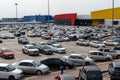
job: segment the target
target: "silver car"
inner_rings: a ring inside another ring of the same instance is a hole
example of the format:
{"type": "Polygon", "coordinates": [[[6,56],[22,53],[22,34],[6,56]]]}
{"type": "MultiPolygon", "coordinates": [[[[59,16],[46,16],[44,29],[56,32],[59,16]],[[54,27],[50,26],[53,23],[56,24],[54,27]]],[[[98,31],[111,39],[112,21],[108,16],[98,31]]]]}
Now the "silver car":
{"type": "Polygon", "coordinates": [[[49,71],[49,67],[47,65],[39,63],[39,62],[32,60],[21,60],[23,61],[13,63],[13,64],[16,68],[20,69],[25,73],[35,74],[39,75],[45,73],[49,71]]]}
{"type": "Polygon", "coordinates": [[[94,64],[94,60],[91,58],[87,56],[81,54],[75,53],[76,54],[72,54],[68,56],[63,56],[63,58],[67,59],[73,62],[75,66],[76,65],[87,65],[94,64]]]}
{"type": "Polygon", "coordinates": [[[6,79],[13,80],[20,79],[23,75],[23,74],[22,70],[18,69],[17,69],[12,65],[5,63],[0,63],[0,80],[2,79],[6,79]]]}
{"type": "Polygon", "coordinates": [[[97,47],[95,48],[101,47],[105,47],[106,46],[103,42],[99,41],[92,41],[88,44],[92,47],[97,47]]]}
{"type": "Polygon", "coordinates": [[[100,51],[90,51],[89,53],[89,57],[96,61],[104,61],[102,60],[107,61],[113,60],[111,59],[114,58],[110,55],[100,51]]]}
{"type": "Polygon", "coordinates": [[[22,49],[22,52],[27,54],[30,55],[39,55],[39,52],[38,48],[33,45],[24,45],[22,49]]]}

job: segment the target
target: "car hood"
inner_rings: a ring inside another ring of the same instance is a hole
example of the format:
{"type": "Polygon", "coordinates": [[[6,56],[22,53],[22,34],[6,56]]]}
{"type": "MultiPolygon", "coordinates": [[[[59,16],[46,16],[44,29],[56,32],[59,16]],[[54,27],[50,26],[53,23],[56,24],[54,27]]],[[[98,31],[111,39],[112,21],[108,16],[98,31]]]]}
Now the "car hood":
{"type": "Polygon", "coordinates": [[[57,50],[65,50],[65,48],[57,48],[57,50]]]}
{"type": "Polygon", "coordinates": [[[14,55],[14,53],[12,52],[8,52],[4,53],[4,55],[14,55]]]}
{"type": "Polygon", "coordinates": [[[38,51],[38,49],[29,49],[29,51],[38,51]]]}
{"type": "Polygon", "coordinates": [[[17,73],[18,74],[22,73],[22,70],[16,68],[16,69],[11,72],[13,73],[17,73]]]}

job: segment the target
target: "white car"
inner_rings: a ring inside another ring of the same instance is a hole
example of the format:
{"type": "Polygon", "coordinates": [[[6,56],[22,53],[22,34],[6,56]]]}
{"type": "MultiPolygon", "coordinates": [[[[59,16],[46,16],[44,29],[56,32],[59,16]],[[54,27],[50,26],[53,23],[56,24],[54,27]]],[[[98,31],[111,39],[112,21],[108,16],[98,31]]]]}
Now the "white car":
{"type": "Polygon", "coordinates": [[[75,53],[76,54],[71,54],[68,56],[63,56],[63,58],[67,59],[73,62],[74,65],[87,65],[94,64],[94,60],[91,58],[87,56],[81,54],[75,53]]]}
{"type": "Polygon", "coordinates": [[[66,53],[66,49],[61,45],[57,44],[52,45],[50,46],[53,51],[59,53],[66,53]]]}
{"type": "Polygon", "coordinates": [[[103,42],[99,41],[90,41],[89,45],[92,47],[97,47],[95,48],[101,47],[105,47],[106,46],[103,42]]]}
{"type": "Polygon", "coordinates": [[[109,46],[115,46],[119,45],[119,42],[112,40],[105,40],[107,41],[103,41],[103,43],[109,46]]]}
{"type": "Polygon", "coordinates": [[[27,54],[30,55],[39,55],[39,49],[33,45],[31,45],[27,44],[29,45],[24,45],[22,49],[22,52],[27,54]]]}
{"type": "Polygon", "coordinates": [[[41,64],[41,63],[34,60],[21,60],[23,61],[13,63],[12,65],[13,65],[17,68],[22,70],[24,73],[35,74],[39,75],[45,73],[49,71],[49,67],[47,65],[43,64],[41,64]]]}
{"type": "Polygon", "coordinates": [[[23,77],[23,73],[22,70],[18,69],[17,69],[12,65],[5,63],[0,63],[0,80],[3,79],[7,79],[12,80],[21,79],[19,78],[23,77]]]}

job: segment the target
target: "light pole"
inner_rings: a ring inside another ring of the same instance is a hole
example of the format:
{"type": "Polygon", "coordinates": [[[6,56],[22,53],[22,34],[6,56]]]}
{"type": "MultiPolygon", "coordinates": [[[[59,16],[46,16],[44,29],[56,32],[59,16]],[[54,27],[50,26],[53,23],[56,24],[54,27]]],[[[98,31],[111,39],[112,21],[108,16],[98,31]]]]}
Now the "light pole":
{"type": "Polygon", "coordinates": [[[47,23],[48,21],[48,28],[49,26],[49,21],[50,13],[50,9],[49,0],[48,1],[48,18],[47,23]]]}
{"type": "Polygon", "coordinates": [[[112,35],[114,35],[114,30],[113,32],[114,27],[114,23],[113,25],[114,19],[114,0],[112,0],[112,29],[111,27],[112,31],[112,35]]]}
{"type": "Polygon", "coordinates": [[[15,3],[16,9],[16,17],[17,21],[15,22],[18,22],[18,14],[17,7],[18,3],[15,3]]]}

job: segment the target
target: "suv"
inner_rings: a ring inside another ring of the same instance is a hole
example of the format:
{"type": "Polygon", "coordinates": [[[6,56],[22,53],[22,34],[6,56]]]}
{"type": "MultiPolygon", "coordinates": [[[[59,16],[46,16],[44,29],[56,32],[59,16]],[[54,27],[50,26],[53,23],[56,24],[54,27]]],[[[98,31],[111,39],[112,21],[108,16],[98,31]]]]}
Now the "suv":
{"type": "Polygon", "coordinates": [[[112,56],[103,52],[99,51],[90,51],[89,53],[89,57],[96,61],[106,61],[104,60],[108,61],[112,60],[112,56]]]}
{"type": "Polygon", "coordinates": [[[17,69],[12,65],[5,63],[0,63],[0,80],[2,79],[6,79],[13,80],[20,79],[23,75],[23,74],[22,70],[18,69],[17,69]]]}
{"type": "Polygon", "coordinates": [[[81,70],[80,68],[79,75],[79,80],[103,80],[103,78],[102,73],[98,67],[94,66],[84,66],[81,70]]]}
{"type": "Polygon", "coordinates": [[[110,75],[110,79],[113,80],[120,79],[120,62],[113,62],[111,63],[110,63],[108,67],[108,71],[110,75]]]}
{"type": "Polygon", "coordinates": [[[109,54],[114,58],[120,59],[120,53],[116,51],[112,50],[108,48],[100,48],[99,51],[109,54]]]}

